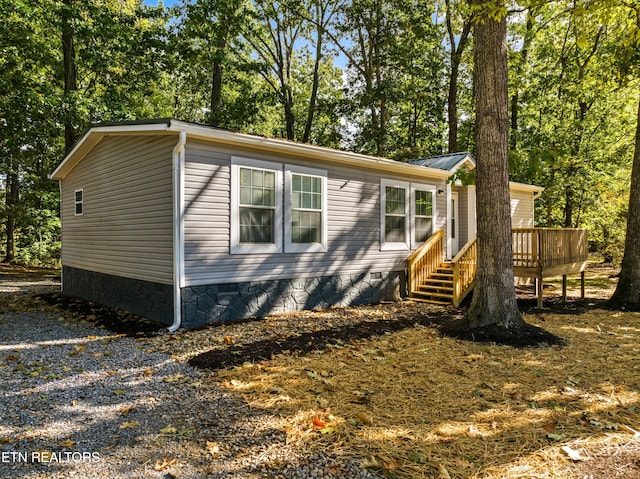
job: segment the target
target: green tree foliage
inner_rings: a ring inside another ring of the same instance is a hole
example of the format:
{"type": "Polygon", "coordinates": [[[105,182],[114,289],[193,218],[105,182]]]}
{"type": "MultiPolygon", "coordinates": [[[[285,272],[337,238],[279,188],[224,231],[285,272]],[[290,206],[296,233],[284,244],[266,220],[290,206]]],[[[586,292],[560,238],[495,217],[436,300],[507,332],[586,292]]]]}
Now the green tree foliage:
{"type": "Polygon", "coordinates": [[[64,2],[16,0],[1,0],[0,14],[5,23],[0,35],[2,73],[0,77],[0,152],[5,190],[4,213],[5,260],[37,264],[56,264],[59,250],[58,186],[46,178],[63,155],[65,130],[68,142],[90,122],[128,119],[166,114],[168,103],[154,89],[163,67],[165,23],[161,10],[144,8],[137,2],[68,0],[64,2]],[[71,52],[74,67],[66,84],[63,72],[63,41],[72,38],[74,47],[71,52]]]}
{"type": "Polygon", "coordinates": [[[621,249],[619,230],[625,211],[618,202],[602,202],[614,191],[624,196],[625,187],[621,173],[628,170],[633,144],[633,113],[628,100],[632,91],[631,87],[621,85],[612,74],[620,32],[626,19],[619,11],[611,10],[607,19],[572,2],[533,7],[514,20],[511,57],[511,110],[510,160],[514,179],[541,185],[546,188],[543,197],[538,202],[538,222],[544,225],[572,227],[589,226],[594,245],[610,259],[617,259],[616,251],[621,249]],[[618,204],[616,211],[610,211],[614,204],[618,204]]]}
{"type": "MultiPolygon", "coordinates": [[[[454,150],[475,150],[475,76],[473,67],[472,10],[468,2],[453,0],[291,0],[272,2],[260,0],[184,0],[177,8],[148,7],[137,0],[0,0],[0,164],[2,228],[6,260],[41,263],[56,257],[59,246],[56,185],[46,179],[71,142],[89,123],[169,116],[210,125],[385,156],[403,161],[454,150]]],[[[509,51],[510,179],[545,186],[545,193],[537,202],[537,221],[544,226],[588,226],[593,247],[615,262],[622,257],[625,223],[633,213],[628,207],[629,178],[633,155],[638,83],[638,6],[619,0],[563,0],[559,2],[521,2],[482,13],[507,14],[509,51]]]]}

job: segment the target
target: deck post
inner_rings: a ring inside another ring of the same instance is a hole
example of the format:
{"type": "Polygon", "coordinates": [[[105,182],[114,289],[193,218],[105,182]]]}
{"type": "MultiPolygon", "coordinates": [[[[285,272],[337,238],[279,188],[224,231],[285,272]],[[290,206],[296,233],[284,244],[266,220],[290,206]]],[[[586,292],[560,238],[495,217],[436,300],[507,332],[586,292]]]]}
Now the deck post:
{"type": "Polygon", "coordinates": [[[566,275],[562,275],[562,300],[563,304],[566,303],[567,287],[567,275],[565,274],[566,275]]]}
{"type": "Polygon", "coordinates": [[[585,297],[585,271],[581,271],[581,299],[584,299],[585,297]]]}
{"type": "Polygon", "coordinates": [[[537,308],[542,310],[543,306],[543,280],[540,276],[538,279],[537,277],[537,308]]]}

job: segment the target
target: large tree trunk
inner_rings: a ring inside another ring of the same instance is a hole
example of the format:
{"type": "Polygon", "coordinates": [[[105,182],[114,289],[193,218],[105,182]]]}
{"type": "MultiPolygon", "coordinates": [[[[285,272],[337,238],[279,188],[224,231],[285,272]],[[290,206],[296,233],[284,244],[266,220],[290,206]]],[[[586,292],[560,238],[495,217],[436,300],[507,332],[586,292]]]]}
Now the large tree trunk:
{"type": "Polygon", "coordinates": [[[625,248],[619,281],[615,292],[611,299],[614,304],[640,306],[640,240],[640,201],[640,101],[639,99],[635,147],[631,178],[629,206],[626,233],[625,248]]]}
{"type": "Polygon", "coordinates": [[[464,21],[462,32],[459,36],[458,45],[455,44],[456,36],[452,26],[451,15],[451,7],[449,0],[445,0],[446,10],[445,21],[449,38],[450,48],[450,64],[451,68],[448,87],[447,108],[448,136],[448,153],[454,153],[458,152],[458,122],[457,103],[459,67],[462,60],[462,56],[470,34],[472,26],[472,19],[468,18],[464,21]]]}
{"type": "MultiPolygon", "coordinates": [[[[504,17],[498,21],[488,17],[474,25],[475,52],[475,66],[477,82],[476,129],[476,189],[477,211],[478,265],[472,302],[465,317],[469,327],[473,329],[489,326],[495,326],[506,329],[515,329],[525,325],[517,307],[514,280],[507,149],[509,120],[508,115],[506,21],[504,17]]],[[[475,4],[483,0],[474,0],[475,4]]]]}
{"type": "Polygon", "coordinates": [[[220,114],[222,102],[223,68],[223,61],[227,45],[228,27],[223,30],[220,37],[217,41],[211,81],[211,87],[210,110],[208,123],[212,126],[220,126],[220,114]]]}
{"type": "Polygon", "coordinates": [[[71,92],[77,90],[76,75],[76,64],[74,40],[74,28],[72,22],[72,8],[73,0],[63,0],[62,29],[63,62],[64,78],[64,89],[65,101],[69,106],[64,120],[65,136],[65,152],[68,153],[72,148],[76,138],[76,133],[74,121],[76,115],[74,101],[70,101],[71,92]]]}

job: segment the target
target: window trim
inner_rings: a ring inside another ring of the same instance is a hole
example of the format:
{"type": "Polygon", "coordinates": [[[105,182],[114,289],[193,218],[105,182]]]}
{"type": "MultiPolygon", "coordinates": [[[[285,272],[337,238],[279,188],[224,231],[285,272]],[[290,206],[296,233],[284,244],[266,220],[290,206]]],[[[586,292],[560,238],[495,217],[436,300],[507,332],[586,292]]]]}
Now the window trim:
{"type": "Polygon", "coordinates": [[[83,216],[84,214],[84,190],[85,189],[82,188],[74,190],[74,216],[83,216]],[[77,194],[81,192],[81,199],[79,202],[77,199],[77,194]],[[78,213],[78,205],[82,206],[81,207],[81,212],[78,213]]]}
{"type": "Polygon", "coordinates": [[[411,191],[411,211],[410,215],[411,221],[410,232],[411,248],[415,249],[422,244],[415,241],[416,215],[415,205],[416,191],[426,191],[431,192],[432,196],[432,234],[436,232],[437,206],[437,188],[435,185],[415,183],[410,183],[411,191]]]}
{"type": "Polygon", "coordinates": [[[327,170],[318,169],[288,164],[285,164],[285,188],[284,237],[285,241],[284,246],[284,252],[289,253],[322,252],[327,252],[327,220],[328,216],[327,203],[327,170]],[[292,229],[291,224],[293,208],[292,201],[292,174],[297,174],[319,178],[321,179],[321,191],[322,195],[321,212],[321,233],[320,242],[306,243],[292,243],[292,229]]]}
{"type": "Polygon", "coordinates": [[[410,244],[409,239],[411,218],[410,213],[410,183],[404,181],[382,178],[380,182],[380,237],[381,251],[410,250],[410,244]],[[403,188],[405,191],[405,210],[404,214],[405,220],[404,242],[387,242],[385,237],[386,223],[386,187],[403,188]]]}
{"type": "Polygon", "coordinates": [[[278,163],[233,156],[231,158],[231,185],[230,192],[231,196],[230,225],[230,254],[282,253],[282,233],[283,229],[282,220],[283,215],[282,186],[282,164],[278,163]],[[261,170],[271,171],[275,173],[275,198],[273,243],[240,243],[240,227],[239,223],[240,193],[240,187],[239,185],[241,168],[247,168],[261,170]]]}

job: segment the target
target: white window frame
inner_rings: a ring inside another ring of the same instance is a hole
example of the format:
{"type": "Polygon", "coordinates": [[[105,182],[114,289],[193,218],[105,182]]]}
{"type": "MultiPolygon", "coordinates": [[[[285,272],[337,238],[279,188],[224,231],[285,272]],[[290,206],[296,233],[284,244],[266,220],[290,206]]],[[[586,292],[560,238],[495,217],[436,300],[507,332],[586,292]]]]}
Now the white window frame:
{"type": "Polygon", "coordinates": [[[382,178],[380,182],[380,242],[382,251],[403,250],[410,250],[410,226],[411,222],[410,209],[410,183],[398,180],[394,180],[382,178]],[[386,187],[403,188],[405,191],[405,213],[404,211],[405,221],[404,242],[387,242],[385,237],[386,223],[386,187]]]}
{"type": "Polygon", "coordinates": [[[230,254],[282,253],[282,242],[283,227],[282,223],[283,213],[282,188],[282,164],[271,162],[240,157],[231,157],[231,200],[230,223],[231,227],[230,236],[230,254]],[[239,219],[240,197],[240,168],[247,168],[270,171],[275,173],[275,198],[274,221],[274,234],[272,243],[240,243],[240,230],[239,219]]]}
{"type": "Polygon", "coordinates": [[[435,185],[411,183],[411,212],[410,219],[411,217],[410,236],[412,249],[419,247],[422,243],[416,242],[415,238],[416,216],[415,199],[416,201],[416,191],[429,191],[432,195],[432,235],[436,230],[436,221],[437,217],[436,202],[437,188],[435,185]]]}
{"type": "Polygon", "coordinates": [[[74,190],[74,216],[83,216],[84,214],[84,190],[85,189],[82,188],[74,190]],[[77,193],[81,193],[82,197],[80,201],[77,200],[77,193]],[[78,205],[81,205],[82,212],[78,213],[77,210],[78,205]]]}
{"type": "Polygon", "coordinates": [[[290,253],[323,252],[327,252],[327,219],[328,215],[327,204],[327,171],[313,168],[287,164],[285,167],[285,192],[284,233],[285,242],[284,247],[285,252],[290,253]],[[292,229],[291,225],[293,208],[292,195],[292,176],[295,174],[313,177],[320,178],[322,199],[321,206],[321,241],[310,243],[292,243],[292,229]]]}

